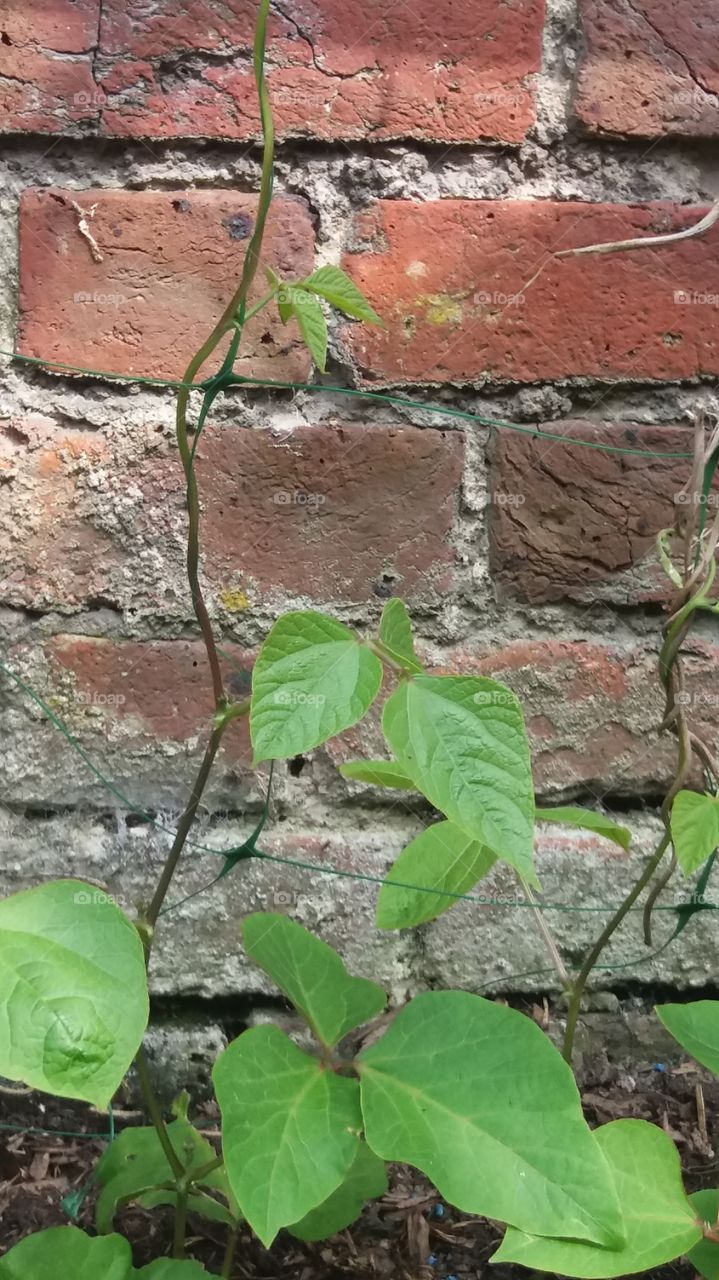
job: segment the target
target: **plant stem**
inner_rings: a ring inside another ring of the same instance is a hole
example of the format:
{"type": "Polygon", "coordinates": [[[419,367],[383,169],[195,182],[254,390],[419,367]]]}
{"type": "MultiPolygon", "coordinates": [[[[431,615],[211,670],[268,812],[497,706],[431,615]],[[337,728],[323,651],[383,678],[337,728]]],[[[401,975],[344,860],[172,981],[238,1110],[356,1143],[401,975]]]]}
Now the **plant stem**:
{"type": "Polygon", "coordinates": [[[607,924],[601,934],[587,954],[580,970],[572,985],[572,993],[568,1011],[563,1050],[564,1059],[571,1065],[575,1034],[582,999],[590,974],[603,950],[637,899],[652,879],[670,843],[669,833],[665,832],[654,853],[649,860],[643,872],[628,895],[607,924]]]}
{"type": "Polygon", "coordinates": [[[141,1088],[149,1116],[155,1129],[167,1160],[175,1179],[181,1178],[185,1168],[172,1145],[156,1094],[152,1085],[145,1051],[142,1045],[136,1055],[135,1064],[141,1088]]]}
{"type": "Polygon", "coordinates": [[[551,959],[557,971],[562,986],[568,989],[572,989],[572,983],[557,946],[542,912],[541,905],[537,902],[532,890],[524,878],[520,876],[519,879],[523,890],[528,901],[532,906],[535,919],[546,946],[551,959]]]}
{"type": "Polygon", "coordinates": [[[238,1226],[233,1226],[228,1228],[228,1232],[226,1248],[223,1260],[221,1275],[222,1280],[231,1280],[232,1266],[234,1259],[238,1236],[238,1226]]]}
{"type": "Polygon", "coordinates": [[[189,1184],[183,1179],[179,1179],[177,1185],[174,1229],[173,1258],[180,1260],[185,1257],[185,1240],[189,1192],[189,1184]]]}

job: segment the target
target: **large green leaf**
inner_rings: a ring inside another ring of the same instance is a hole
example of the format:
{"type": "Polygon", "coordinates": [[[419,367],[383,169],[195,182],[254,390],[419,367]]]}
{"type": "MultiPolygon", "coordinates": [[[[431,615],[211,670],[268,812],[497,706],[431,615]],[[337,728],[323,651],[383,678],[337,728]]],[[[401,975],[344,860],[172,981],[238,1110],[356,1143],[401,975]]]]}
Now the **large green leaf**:
{"type": "Polygon", "coordinates": [[[557,1050],[534,1022],[516,1011],[471,994],[457,991],[423,993],[402,1009],[384,1036],[358,1057],[366,1141],[383,1159],[410,1163],[423,1171],[445,1198],[461,1210],[504,1221],[525,1230],[569,1235],[613,1246],[622,1243],[621,1214],[608,1166],[586,1125],[573,1075],[557,1050]]]}
{"type": "Polygon", "coordinates": [[[256,913],[246,918],[242,926],[245,949],[254,961],[269,974],[309,1023],[317,1038],[328,1047],[332,1047],[351,1030],[378,1015],[386,1005],[386,994],[378,985],[366,979],[350,976],[336,951],[296,922],[279,913],[256,913]]]}
{"type": "Polygon", "coordinates": [[[709,1000],[700,1000],[682,1004],[674,1003],[655,1006],[656,1012],[662,1023],[676,1040],[699,1062],[719,1076],[719,1001],[709,1000]]]}
{"type": "Polygon", "coordinates": [[[678,793],[673,803],[670,821],[672,840],[678,863],[686,875],[690,874],[699,868],[719,845],[719,797],[684,790],[678,793]]]}
{"type": "Polygon", "coordinates": [[[302,282],[303,287],[325,298],[332,306],[348,315],[368,323],[383,324],[380,318],[351,279],[338,266],[327,265],[320,268],[302,282]]]}
{"type": "Polygon", "coordinates": [[[388,788],[407,790],[414,790],[415,786],[411,778],[401,770],[395,761],[374,760],[366,761],[351,761],[340,766],[340,772],[346,777],[372,785],[388,788]]]}
{"type": "MultiPolygon", "coordinates": [[[[132,1272],[136,1280],[212,1280],[211,1276],[199,1262],[192,1260],[177,1260],[164,1258],[156,1260],[139,1270],[132,1272]]],[[[96,1280],[105,1280],[98,1276],[96,1280]]]]}
{"type": "Polygon", "coordinates": [[[365,1202],[385,1194],[388,1186],[385,1165],[364,1142],[360,1142],[356,1157],[344,1181],[327,1200],[309,1213],[298,1223],[287,1228],[295,1236],[306,1241],[323,1240],[347,1227],[359,1217],[365,1202]]]}
{"type": "Polygon", "coordinates": [[[529,882],[536,884],[533,861],[534,798],[529,750],[521,707],[513,692],[495,681],[479,677],[419,676],[403,682],[384,706],[383,730],[397,761],[431,803],[476,840],[489,847],[499,857],[513,865],[529,882]]]}
{"type": "Polygon", "coordinates": [[[52,1093],[106,1107],[119,1086],[141,1042],[148,1018],[148,1001],[144,953],[138,931],[104,891],[78,880],[59,880],[22,892],[0,902],[0,1075],[52,1093]]]}
{"type": "Polygon", "coordinates": [[[535,812],[536,821],[560,824],[588,830],[607,838],[625,850],[629,849],[632,839],[631,831],[598,812],[575,806],[564,806],[562,807],[537,808],[535,812]]]}
{"type": "Polygon", "coordinates": [[[486,874],[496,861],[495,855],[483,845],[474,841],[463,829],[446,820],[431,826],[414,839],[402,852],[385,879],[378,898],[377,921],[378,928],[393,929],[413,927],[431,920],[455,904],[458,895],[465,894],[486,874]]]}
{"type": "Polygon", "coordinates": [[[340,623],[314,612],[292,612],[284,615],[276,622],[262,647],[253,671],[253,685],[250,726],[256,764],[269,759],[291,758],[318,745],[360,720],[377,696],[382,678],[382,663],[367,646],[359,642],[352,631],[340,623]]]}
{"type": "Polygon", "coordinates": [[[680,1160],[674,1144],[662,1129],[639,1119],[622,1119],[605,1125],[595,1132],[594,1139],[607,1159],[621,1203],[626,1242],[621,1249],[608,1249],[580,1241],[525,1234],[510,1227],[492,1261],[519,1263],[527,1268],[594,1280],[627,1276],[659,1266],[685,1254],[702,1236],[682,1183],[680,1160]]]}
{"type": "MultiPolygon", "coordinates": [[[[688,1254],[688,1261],[705,1280],[719,1280],[719,1244],[704,1238],[688,1254]]],[[[719,1213],[719,1189],[697,1191],[690,1195],[689,1199],[699,1219],[712,1227],[716,1224],[719,1213]]]]}
{"type": "MultiPolygon", "coordinates": [[[[172,1173],[154,1127],[127,1127],[107,1148],[97,1165],[97,1178],[101,1188],[96,1205],[96,1225],[99,1233],[112,1231],[113,1220],[119,1201],[132,1198],[147,1208],[160,1204],[175,1204],[177,1195],[171,1189],[155,1190],[162,1184],[172,1180],[172,1173]]],[[[216,1156],[215,1150],[184,1116],[168,1124],[167,1129],[173,1147],[186,1168],[199,1170],[216,1156]]],[[[205,1217],[230,1224],[235,1219],[228,1207],[207,1194],[191,1194],[189,1208],[205,1217]]],[[[224,1169],[216,1169],[202,1179],[202,1186],[229,1199],[231,1194],[224,1169]]]]}
{"type": "Polygon", "coordinates": [[[357,1080],[341,1077],[301,1051],[273,1025],[250,1028],[231,1043],[215,1063],[213,1078],[222,1116],[223,1147],[228,1177],[241,1211],[267,1248],[281,1227],[296,1223],[330,1196],[344,1180],[356,1156],[362,1123],[357,1080]]]}
{"type": "Polygon", "coordinates": [[[393,598],[388,601],[383,610],[380,622],[378,637],[386,652],[410,674],[420,673],[423,669],[415,654],[410,619],[405,606],[399,598],[393,598]]]}
{"type": "Polygon", "coordinates": [[[5,1254],[0,1261],[0,1280],[130,1280],[133,1274],[130,1244],[119,1235],[92,1238],[74,1226],[52,1228],[27,1236],[5,1254]]]}

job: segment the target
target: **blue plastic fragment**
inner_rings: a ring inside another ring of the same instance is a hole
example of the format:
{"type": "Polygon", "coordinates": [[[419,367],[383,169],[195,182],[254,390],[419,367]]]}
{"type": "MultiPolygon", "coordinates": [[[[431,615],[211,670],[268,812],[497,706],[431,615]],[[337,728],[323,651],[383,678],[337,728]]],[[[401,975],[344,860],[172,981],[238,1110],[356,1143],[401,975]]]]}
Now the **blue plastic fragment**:
{"type": "Polygon", "coordinates": [[[436,1218],[443,1219],[445,1212],[445,1207],[443,1203],[438,1203],[434,1209],[434,1215],[436,1218]]]}

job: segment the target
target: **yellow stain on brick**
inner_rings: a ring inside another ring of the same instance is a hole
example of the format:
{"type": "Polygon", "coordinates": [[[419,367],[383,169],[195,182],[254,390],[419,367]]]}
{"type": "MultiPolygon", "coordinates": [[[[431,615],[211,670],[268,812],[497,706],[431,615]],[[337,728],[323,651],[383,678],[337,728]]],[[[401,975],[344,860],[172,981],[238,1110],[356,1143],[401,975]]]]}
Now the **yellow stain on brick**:
{"type": "Polygon", "coordinates": [[[461,299],[449,294],[432,294],[423,296],[417,301],[426,308],[426,319],[430,324],[440,327],[450,325],[455,326],[461,324],[463,320],[463,308],[461,299]]]}
{"type": "Polygon", "coordinates": [[[225,588],[219,592],[219,599],[224,608],[229,612],[234,613],[243,611],[251,607],[251,601],[245,592],[238,588],[225,588]]]}

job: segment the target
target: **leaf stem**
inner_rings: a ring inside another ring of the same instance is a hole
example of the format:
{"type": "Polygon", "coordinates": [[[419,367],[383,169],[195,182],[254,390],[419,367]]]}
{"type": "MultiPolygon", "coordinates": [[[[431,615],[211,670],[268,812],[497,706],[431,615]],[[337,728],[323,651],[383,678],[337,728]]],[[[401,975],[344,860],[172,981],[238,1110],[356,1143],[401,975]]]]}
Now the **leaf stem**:
{"type": "Polygon", "coordinates": [[[173,1259],[182,1260],[185,1255],[185,1242],[189,1193],[189,1184],[184,1178],[178,1180],[176,1197],[173,1250],[173,1259]]]}
{"type": "Polygon", "coordinates": [[[136,1055],[135,1064],[140,1085],[149,1115],[169,1165],[176,1180],[182,1178],[184,1171],[184,1166],[172,1145],[159,1103],[152,1084],[145,1051],[142,1045],[136,1055]]]}
{"type": "Polygon", "coordinates": [[[231,1280],[232,1269],[238,1238],[239,1227],[236,1225],[228,1228],[228,1232],[226,1248],[223,1261],[221,1274],[222,1280],[231,1280]]]}

